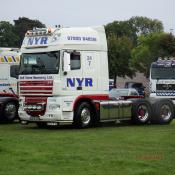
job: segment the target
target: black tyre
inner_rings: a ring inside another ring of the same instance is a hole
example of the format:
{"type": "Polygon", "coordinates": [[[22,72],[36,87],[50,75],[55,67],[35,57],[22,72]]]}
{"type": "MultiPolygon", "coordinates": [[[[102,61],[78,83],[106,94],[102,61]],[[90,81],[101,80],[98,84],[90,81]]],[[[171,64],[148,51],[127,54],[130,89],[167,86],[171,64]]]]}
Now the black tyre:
{"type": "Polygon", "coordinates": [[[163,100],[160,100],[156,102],[155,102],[153,106],[154,110],[153,114],[151,118],[151,122],[154,124],[169,124],[172,120],[174,116],[174,106],[171,100],[165,99],[161,99],[163,100]]]}
{"type": "Polygon", "coordinates": [[[139,100],[133,101],[132,110],[132,122],[135,124],[145,124],[149,122],[150,120],[150,118],[152,114],[151,106],[149,102],[147,100],[143,99],[139,100]]]}
{"type": "Polygon", "coordinates": [[[15,120],[17,118],[18,114],[18,107],[16,103],[14,102],[8,101],[10,102],[6,102],[3,108],[3,121],[7,122],[11,122],[15,120]]]}
{"type": "Polygon", "coordinates": [[[82,102],[78,107],[76,111],[75,110],[74,119],[74,123],[76,127],[82,128],[86,128],[92,125],[93,121],[94,113],[92,108],[90,104],[86,102],[82,102]]]}

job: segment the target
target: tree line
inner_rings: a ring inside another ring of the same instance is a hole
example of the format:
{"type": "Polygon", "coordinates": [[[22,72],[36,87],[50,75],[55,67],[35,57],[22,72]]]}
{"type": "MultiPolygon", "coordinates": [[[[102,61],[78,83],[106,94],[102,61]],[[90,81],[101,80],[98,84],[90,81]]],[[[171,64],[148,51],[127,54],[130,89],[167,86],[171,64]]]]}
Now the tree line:
{"type": "Polygon", "coordinates": [[[154,61],[156,61],[160,57],[164,58],[175,57],[175,38],[172,33],[168,33],[164,32],[164,30],[162,22],[158,20],[145,17],[139,17],[137,16],[125,21],[115,21],[106,25],[105,27],[106,31],[108,44],[109,54],[109,66],[110,76],[114,78],[117,76],[126,76],[132,77],[135,73],[137,71],[144,73],[148,78],[150,65],[154,61]]]}
{"type": "MultiPolygon", "coordinates": [[[[108,45],[109,65],[109,69],[110,77],[114,78],[117,76],[128,76],[132,77],[137,70],[143,73],[147,76],[149,75],[149,69],[151,62],[156,61],[160,57],[175,57],[175,38],[173,34],[164,32],[163,24],[160,20],[152,19],[146,17],[142,17],[136,16],[124,21],[114,21],[110,23],[105,25],[106,34],[107,38],[108,45]]],[[[38,20],[32,20],[25,17],[21,17],[14,21],[14,25],[7,21],[0,21],[0,47],[20,47],[22,43],[24,37],[27,30],[31,30],[34,27],[47,27],[43,23],[38,20]]]]}

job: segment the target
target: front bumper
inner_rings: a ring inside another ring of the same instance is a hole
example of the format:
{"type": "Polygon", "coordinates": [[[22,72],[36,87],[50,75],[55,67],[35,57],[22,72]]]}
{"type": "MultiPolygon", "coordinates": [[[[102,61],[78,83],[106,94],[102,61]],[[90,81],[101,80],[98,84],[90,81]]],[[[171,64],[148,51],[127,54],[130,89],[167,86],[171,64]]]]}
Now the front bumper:
{"type": "MultiPolygon", "coordinates": [[[[40,114],[39,110],[36,110],[36,106],[44,102],[37,103],[39,102],[33,102],[31,97],[30,99],[30,103],[27,103],[25,97],[21,97],[23,98],[20,98],[20,103],[19,101],[20,106],[18,111],[19,115],[19,119],[20,117],[21,121],[34,122],[54,122],[58,123],[73,122],[73,112],[72,107],[69,109],[65,108],[64,98],[60,97],[48,97],[44,104],[43,103],[44,108],[42,108],[44,112],[41,112],[40,114]],[[30,108],[33,107],[32,109],[30,108]]],[[[36,99],[37,98],[33,99],[36,100],[36,99]]]]}
{"type": "Polygon", "coordinates": [[[73,112],[65,112],[65,114],[60,111],[60,112],[55,113],[51,112],[53,113],[46,112],[45,115],[41,116],[31,116],[26,113],[26,111],[21,111],[17,112],[19,113],[19,119],[20,117],[21,121],[34,122],[48,122],[63,123],[72,123],[73,121],[73,112]]]}

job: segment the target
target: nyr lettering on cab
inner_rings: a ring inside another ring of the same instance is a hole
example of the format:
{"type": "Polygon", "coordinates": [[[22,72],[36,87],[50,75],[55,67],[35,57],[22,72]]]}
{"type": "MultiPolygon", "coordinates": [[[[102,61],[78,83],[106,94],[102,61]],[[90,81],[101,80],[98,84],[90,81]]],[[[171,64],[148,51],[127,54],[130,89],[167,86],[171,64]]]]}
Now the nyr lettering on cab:
{"type": "Polygon", "coordinates": [[[93,87],[93,82],[92,78],[67,78],[67,87],[81,87],[85,86],[86,87],[93,87]]]}
{"type": "Polygon", "coordinates": [[[28,40],[28,41],[27,45],[31,45],[29,46],[36,45],[44,45],[48,44],[48,37],[46,36],[41,36],[37,37],[30,37],[28,40]]]}

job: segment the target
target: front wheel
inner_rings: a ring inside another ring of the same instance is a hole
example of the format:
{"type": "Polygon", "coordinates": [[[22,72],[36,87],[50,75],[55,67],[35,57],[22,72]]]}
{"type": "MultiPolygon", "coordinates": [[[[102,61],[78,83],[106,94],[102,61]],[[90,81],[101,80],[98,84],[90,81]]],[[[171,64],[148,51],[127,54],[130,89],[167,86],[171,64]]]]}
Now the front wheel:
{"type": "Polygon", "coordinates": [[[4,120],[7,122],[12,122],[17,117],[18,109],[17,104],[14,102],[8,102],[4,105],[3,114],[4,120]]]}
{"type": "Polygon", "coordinates": [[[86,102],[82,102],[78,107],[79,108],[75,111],[74,118],[74,123],[77,127],[82,128],[86,128],[90,126],[91,126],[94,113],[93,112],[92,108],[90,104],[86,102]]]}

